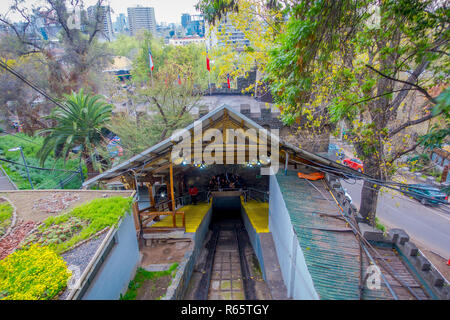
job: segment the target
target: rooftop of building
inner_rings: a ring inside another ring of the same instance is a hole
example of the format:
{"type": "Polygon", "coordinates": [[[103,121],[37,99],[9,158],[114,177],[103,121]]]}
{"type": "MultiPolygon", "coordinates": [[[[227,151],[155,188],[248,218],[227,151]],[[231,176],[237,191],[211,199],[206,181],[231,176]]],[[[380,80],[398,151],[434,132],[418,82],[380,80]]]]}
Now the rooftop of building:
{"type": "MultiPolygon", "coordinates": [[[[299,178],[296,171],[288,170],[286,174],[279,172],[276,177],[293,227],[301,248],[316,291],[321,299],[356,300],[362,299],[375,300],[393,299],[390,290],[382,280],[380,290],[368,288],[365,277],[367,268],[371,263],[368,256],[360,246],[359,240],[348,223],[340,213],[340,209],[324,180],[311,181],[299,178]]],[[[381,257],[387,261],[401,280],[403,284],[384,269],[382,271],[391,287],[399,299],[429,299],[427,294],[422,284],[409,270],[406,263],[393,247],[380,245],[375,247],[381,257]],[[402,285],[407,285],[415,292],[416,298],[402,285]]],[[[381,265],[379,257],[374,260],[381,265]]]]}

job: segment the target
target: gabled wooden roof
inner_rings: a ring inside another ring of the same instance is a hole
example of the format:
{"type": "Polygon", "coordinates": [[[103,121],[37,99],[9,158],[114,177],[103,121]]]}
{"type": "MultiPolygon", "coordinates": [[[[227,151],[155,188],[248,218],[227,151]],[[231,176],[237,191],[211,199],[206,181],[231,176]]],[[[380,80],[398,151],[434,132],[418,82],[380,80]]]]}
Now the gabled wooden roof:
{"type": "MultiPolygon", "coordinates": [[[[169,137],[164,140],[136,155],[126,161],[83,183],[83,188],[86,188],[95,183],[101,181],[109,180],[128,173],[137,172],[144,174],[150,172],[157,173],[167,169],[170,161],[169,157],[175,142],[169,137]]],[[[264,128],[249,118],[227,106],[223,105],[184,128],[193,132],[195,124],[201,123],[203,132],[211,128],[215,128],[222,131],[229,128],[236,129],[240,128],[245,130],[250,129],[260,130],[264,128]]],[[[306,151],[296,147],[279,139],[280,151],[284,150],[296,156],[294,156],[288,160],[292,161],[309,162],[333,167],[339,170],[350,171],[355,175],[354,171],[340,164],[320,156],[306,151]]],[[[280,157],[285,158],[284,153],[280,152],[280,157]]],[[[285,162],[280,162],[280,169],[285,162]]]]}

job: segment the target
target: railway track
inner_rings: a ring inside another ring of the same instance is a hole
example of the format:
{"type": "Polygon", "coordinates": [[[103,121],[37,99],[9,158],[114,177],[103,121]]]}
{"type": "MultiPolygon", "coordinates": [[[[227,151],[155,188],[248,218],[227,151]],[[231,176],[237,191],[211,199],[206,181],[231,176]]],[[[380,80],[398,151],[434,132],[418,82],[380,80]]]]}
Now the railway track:
{"type": "Polygon", "coordinates": [[[221,299],[232,300],[255,300],[256,296],[254,284],[250,272],[248,263],[245,256],[246,248],[250,245],[248,239],[244,226],[240,220],[224,220],[216,222],[212,225],[212,234],[209,241],[206,246],[208,250],[202,276],[194,296],[195,300],[217,300],[221,299]]]}

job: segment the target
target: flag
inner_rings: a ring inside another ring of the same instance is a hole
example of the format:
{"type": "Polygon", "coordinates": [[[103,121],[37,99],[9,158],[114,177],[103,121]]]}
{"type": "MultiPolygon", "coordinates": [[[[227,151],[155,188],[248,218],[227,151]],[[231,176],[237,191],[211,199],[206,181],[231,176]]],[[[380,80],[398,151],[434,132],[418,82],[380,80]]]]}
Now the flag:
{"type": "Polygon", "coordinates": [[[178,77],[178,84],[181,85],[181,79],[179,74],[178,77]]]}
{"type": "Polygon", "coordinates": [[[154,65],[152,55],[150,48],[148,51],[149,57],[149,66],[151,71],[153,71],[154,67],[154,65]]]}
{"type": "Polygon", "coordinates": [[[208,55],[208,51],[206,51],[206,66],[208,71],[210,71],[210,61],[208,55]]]}
{"type": "Polygon", "coordinates": [[[227,79],[228,89],[231,89],[230,81],[230,77],[228,73],[227,75],[227,79]]]}

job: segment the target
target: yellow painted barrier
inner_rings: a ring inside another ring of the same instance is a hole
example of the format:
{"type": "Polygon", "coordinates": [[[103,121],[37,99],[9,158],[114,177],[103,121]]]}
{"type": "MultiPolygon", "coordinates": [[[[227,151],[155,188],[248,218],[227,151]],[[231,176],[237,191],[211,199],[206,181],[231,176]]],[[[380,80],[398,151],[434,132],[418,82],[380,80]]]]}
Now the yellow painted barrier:
{"type": "MultiPolygon", "coordinates": [[[[207,213],[212,204],[209,203],[199,203],[196,205],[187,205],[178,209],[177,211],[183,211],[185,215],[185,223],[186,227],[185,231],[188,233],[194,233],[202,222],[204,217],[207,213]]],[[[172,216],[165,216],[161,220],[152,225],[151,227],[172,227],[173,225],[172,216]]],[[[176,219],[176,226],[182,226],[182,217],[179,215],[177,215],[176,219]]]]}
{"type": "Polygon", "coordinates": [[[250,200],[245,203],[242,199],[242,204],[249,219],[257,233],[269,233],[268,219],[269,209],[269,204],[266,202],[259,202],[254,200],[250,200]]]}

